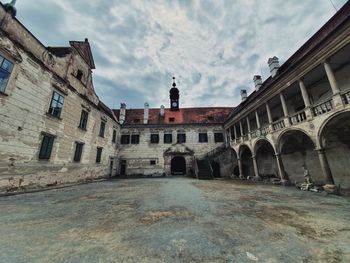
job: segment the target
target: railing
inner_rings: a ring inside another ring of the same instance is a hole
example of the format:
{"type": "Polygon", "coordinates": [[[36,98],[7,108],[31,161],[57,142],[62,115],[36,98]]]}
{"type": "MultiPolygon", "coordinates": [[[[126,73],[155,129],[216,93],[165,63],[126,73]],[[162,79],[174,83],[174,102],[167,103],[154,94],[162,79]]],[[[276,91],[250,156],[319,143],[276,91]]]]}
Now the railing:
{"type": "Polygon", "coordinates": [[[305,111],[303,110],[298,112],[297,112],[292,115],[289,119],[290,119],[290,123],[293,125],[304,121],[307,119],[306,116],[305,111]]]}
{"type": "Polygon", "coordinates": [[[312,112],[313,116],[318,116],[326,113],[332,110],[333,110],[332,99],[330,99],[326,101],[318,104],[312,107],[312,112]]]}
{"type": "Polygon", "coordinates": [[[273,129],[273,130],[277,130],[285,128],[285,124],[283,119],[281,120],[279,120],[272,123],[273,129]]]}
{"type": "Polygon", "coordinates": [[[350,104],[350,91],[348,91],[346,92],[341,95],[343,103],[344,104],[350,104]]]}

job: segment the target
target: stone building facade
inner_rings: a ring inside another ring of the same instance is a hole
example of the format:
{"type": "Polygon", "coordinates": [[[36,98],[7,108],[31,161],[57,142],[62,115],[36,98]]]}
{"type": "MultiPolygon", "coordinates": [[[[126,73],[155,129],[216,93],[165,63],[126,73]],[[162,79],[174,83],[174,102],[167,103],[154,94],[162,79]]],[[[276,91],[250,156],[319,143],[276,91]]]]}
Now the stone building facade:
{"type": "Polygon", "coordinates": [[[348,166],[350,151],[350,4],[348,1],[328,22],[280,67],[277,57],[270,58],[268,62],[270,68],[271,76],[263,82],[260,76],[254,76],[255,91],[247,97],[243,95],[241,104],[232,112],[230,118],[224,123],[227,136],[234,154],[235,176],[245,177],[249,176],[258,178],[268,176],[278,176],[284,181],[299,182],[304,180],[305,168],[314,182],[322,184],[336,184],[343,188],[350,188],[350,174],[348,166]]]}
{"type": "Polygon", "coordinates": [[[69,47],[46,47],[29,32],[2,4],[0,10],[0,142],[0,188],[1,192],[33,187],[42,187],[89,180],[106,176],[116,172],[117,143],[120,130],[120,126],[113,113],[95,94],[92,79],[92,71],[95,67],[88,40],[82,41],[71,41],[69,47]]]}

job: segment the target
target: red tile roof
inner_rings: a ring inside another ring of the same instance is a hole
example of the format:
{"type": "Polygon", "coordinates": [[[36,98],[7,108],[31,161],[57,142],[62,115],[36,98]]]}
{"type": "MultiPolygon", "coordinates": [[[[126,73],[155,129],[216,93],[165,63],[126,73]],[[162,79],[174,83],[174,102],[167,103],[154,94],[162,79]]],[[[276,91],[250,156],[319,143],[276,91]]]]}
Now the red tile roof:
{"type": "MultiPolygon", "coordinates": [[[[180,108],[179,111],[172,111],[166,107],[164,117],[160,117],[160,109],[154,108],[149,109],[149,118],[148,125],[162,125],[197,124],[223,124],[229,114],[233,111],[234,107],[207,107],[203,108],[180,108]]],[[[126,109],[126,119],[123,125],[143,125],[144,109],[126,109]]],[[[113,110],[118,119],[119,119],[120,110],[113,110]]]]}

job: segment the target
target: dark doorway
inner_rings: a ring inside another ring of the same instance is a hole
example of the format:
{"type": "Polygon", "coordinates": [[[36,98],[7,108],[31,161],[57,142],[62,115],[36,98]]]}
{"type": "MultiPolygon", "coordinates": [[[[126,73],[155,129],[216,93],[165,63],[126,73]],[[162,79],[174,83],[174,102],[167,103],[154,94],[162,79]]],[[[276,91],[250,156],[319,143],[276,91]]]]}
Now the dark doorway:
{"type": "Polygon", "coordinates": [[[177,157],[172,158],[171,163],[171,174],[174,175],[186,175],[186,163],[185,158],[181,156],[177,156],[177,157]]]}
{"type": "Polygon", "coordinates": [[[211,164],[213,172],[213,177],[215,178],[219,178],[221,177],[220,170],[220,164],[218,162],[212,161],[211,164]]]}
{"type": "Polygon", "coordinates": [[[120,174],[121,176],[125,176],[126,174],[126,160],[121,160],[120,174]]]}
{"type": "Polygon", "coordinates": [[[113,159],[110,159],[110,172],[109,177],[111,178],[113,175],[113,166],[114,164],[113,159]]]}

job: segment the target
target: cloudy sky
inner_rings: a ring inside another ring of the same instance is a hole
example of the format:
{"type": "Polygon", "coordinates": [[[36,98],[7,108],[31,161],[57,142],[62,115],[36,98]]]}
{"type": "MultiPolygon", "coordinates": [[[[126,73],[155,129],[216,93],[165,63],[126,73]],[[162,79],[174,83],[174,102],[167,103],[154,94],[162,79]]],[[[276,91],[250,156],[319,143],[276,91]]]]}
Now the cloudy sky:
{"type": "Polygon", "coordinates": [[[177,78],[177,83],[180,90],[180,106],[234,106],[240,102],[239,93],[241,89],[253,90],[253,74],[261,74],[265,80],[268,76],[267,59],[275,55],[279,57],[281,64],[291,55],[335,13],[347,0],[329,0],[170,0],[54,0],[19,0],[17,4],[18,13],[17,18],[47,46],[67,46],[69,40],[81,40],[88,37],[91,44],[96,66],[93,76],[96,93],[109,107],[119,107],[120,102],[126,102],[129,108],[142,108],[145,101],[149,102],[151,107],[159,107],[162,103],[168,107],[168,93],[171,86],[171,79],[173,75],[177,78]]]}

